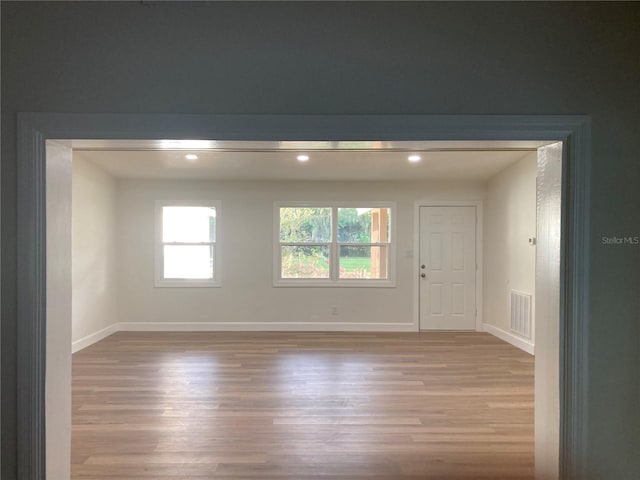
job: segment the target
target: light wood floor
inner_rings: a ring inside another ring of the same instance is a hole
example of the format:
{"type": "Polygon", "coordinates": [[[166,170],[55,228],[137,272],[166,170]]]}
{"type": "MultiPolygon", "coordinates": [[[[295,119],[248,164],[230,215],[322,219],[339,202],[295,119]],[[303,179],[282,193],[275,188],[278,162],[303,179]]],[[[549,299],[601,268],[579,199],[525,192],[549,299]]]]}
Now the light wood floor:
{"type": "Polygon", "coordinates": [[[360,334],[356,333],[165,333],[119,332],[73,356],[72,478],[76,480],[297,479],[465,479],[533,479],[533,357],[485,333],[360,334]]]}

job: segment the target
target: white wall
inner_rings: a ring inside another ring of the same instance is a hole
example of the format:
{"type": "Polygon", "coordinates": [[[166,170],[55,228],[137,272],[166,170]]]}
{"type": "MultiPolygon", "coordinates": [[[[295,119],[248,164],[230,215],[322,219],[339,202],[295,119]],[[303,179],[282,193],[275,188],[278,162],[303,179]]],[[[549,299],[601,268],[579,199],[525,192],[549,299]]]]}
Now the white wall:
{"type": "Polygon", "coordinates": [[[413,216],[415,200],[484,200],[484,323],[492,326],[491,333],[509,332],[509,293],[511,289],[535,294],[535,247],[528,245],[528,238],[536,234],[535,180],[536,161],[535,152],[499,173],[484,185],[479,182],[455,183],[386,182],[253,182],[115,179],[99,167],[74,152],[73,173],[73,315],[72,336],[75,351],[113,332],[120,321],[120,328],[170,329],[176,323],[202,329],[213,323],[212,329],[263,328],[308,329],[312,327],[331,329],[415,330],[413,306],[413,216]],[[317,288],[273,287],[273,203],[279,200],[396,201],[396,258],[397,282],[395,288],[317,288]],[[222,288],[154,288],[154,210],[155,200],[209,199],[221,201],[221,258],[222,288]],[[338,315],[330,315],[333,305],[338,306],[338,315]]]}
{"type": "Polygon", "coordinates": [[[122,328],[145,328],[131,323],[144,322],[150,329],[171,328],[171,324],[193,322],[193,329],[203,329],[202,322],[213,323],[212,329],[265,328],[314,329],[417,330],[413,317],[413,294],[414,202],[419,199],[481,199],[484,195],[483,183],[443,184],[373,182],[217,182],[195,181],[119,180],[118,185],[118,245],[120,268],[119,284],[120,320],[122,328]],[[274,200],[323,201],[396,201],[397,286],[393,288],[325,288],[273,287],[273,216],[274,200]],[[154,288],[154,208],[155,200],[202,199],[220,200],[222,229],[221,288],[154,288]],[[338,315],[331,315],[331,307],[338,306],[338,315]]]}
{"type": "MultiPolygon", "coordinates": [[[[531,152],[518,162],[497,174],[487,184],[484,224],[484,323],[494,327],[489,329],[492,333],[501,334],[494,329],[519,337],[510,330],[510,290],[535,295],[535,264],[536,248],[528,243],[528,238],[536,236],[536,152],[531,152]]],[[[535,313],[533,311],[531,344],[534,342],[535,322],[535,313]]],[[[532,297],[532,309],[536,301],[532,297]]]]}
{"type": "Polygon", "coordinates": [[[116,179],[94,164],[82,158],[80,153],[74,152],[72,166],[72,328],[73,351],[80,349],[112,331],[110,327],[118,322],[117,301],[117,270],[118,266],[116,247],[116,179]]]}

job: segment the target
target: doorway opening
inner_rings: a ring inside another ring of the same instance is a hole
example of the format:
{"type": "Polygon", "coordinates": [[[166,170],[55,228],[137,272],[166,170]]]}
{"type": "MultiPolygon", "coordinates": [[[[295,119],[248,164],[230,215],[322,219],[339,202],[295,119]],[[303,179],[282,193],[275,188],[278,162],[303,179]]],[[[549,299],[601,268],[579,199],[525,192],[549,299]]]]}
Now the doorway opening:
{"type": "MultiPolygon", "coordinates": [[[[416,263],[420,263],[419,286],[429,282],[429,294],[448,282],[449,292],[425,298],[421,287],[420,314],[427,310],[440,325],[425,325],[421,314],[419,330],[485,330],[476,306],[475,280],[483,275],[476,262],[476,236],[481,237],[484,222],[477,223],[478,212],[487,201],[487,219],[501,219],[500,203],[515,209],[519,198],[499,192],[484,198],[503,184],[525,196],[535,211],[536,149],[528,146],[501,150],[476,147],[472,142],[441,144],[435,152],[429,142],[411,144],[411,151],[400,141],[383,148],[314,148],[297,142],[295,151],[280,141],[278,150],[250,142],[224,142],[224,148],[176,149],[180,142],[172,139],[172,148],[154,149],[143,143],[140,148],[110,149],[108,143],[77,142],[72,148],[72,339],[75,352],[115,332],[145,331],[151,339],[156,331],[275,330],[404,332],[411,321],[411,282],[416,263]],[[419,209],[420,241],[412,257],[406,254],[415,235],[411,223],[414,204],[419,209]],[[438,207],[428,198],[450,198],[438,207]],[[273,247],[267,244],[274,229],[273,247]],[[308,159],[297,160],[303,151],[308,159]],[[407,159],[417,155],[421,162],[407,159]]],[[[79,378],[74,384],[73,471],[99,473],[99,466],[86,466],[118,457],[118,448],[107,446],[111,433],[92,425],[97,420],[116,425],[130,417],[131,435],[136,428],[133,412],[152,422],[154,414],[134,399],[146,395],[139,381],[128,383],[126,373],[136,375],[135,362],[125,368],[108,367],[110,361],[125,363],[128,357],[119,356],[120,345],[136,344],[137,337],[121,334],[76,355],[79,378]],[[115,390],[108,379],[121,375],[123,392],[115,390]],[[88,447],[104,435],[105,446],[88,447]],[[89,395],[92,388],[106,393],[89,395]]],[[[481,380],[483,371],[473,373],[472,366],[486,361],[487,368],[500,370],[500,358],[507,357],[504,369],[522,370],[520,375],[494,376],[494,381],[510,385],[501,400],[512,416],[513,435],[487,434],[485,442],[498,445],[507,438],[530,456],[515,474],[533,468],[533,361],[481,338],[473,336],[449,338],[453,351],[458,343],[475,353],[449,362],[466,362],[470,376],[481,380]],[[483,357],[481,348],[496,348],[493,356],[483,357]]],[[[464,401],[476,403],[489,420],[478,428],[489,429],[504,416],[479,406],[493,398],[468,395],[464,401]]],[[[487,305],[503,303],[503,311],[508,310],[508,295],[488,289],[487,305]]],[[[475,431],[462,404],[446,415],[466,420],[470,432],[475,431]]],[[[525,235],[511,234],[513,243],[535,234],[535,216],[525,235]]],[[[376,421],[392,421],[378,408],[368,413],[376,421]]],[[[498,314],[487,315],[487,324],[501,332],[498,314]]],[[[148,362],[143,343],[129,355],[148,362]]],[[[126,448],[130,455],[152,455],[132,444],[126,448]]],[[[450,437],[454,446],[468,440],[463,432],[450,437]]],[[[213,350],[205,362],[213,367],[221,354],[213,350]]],[[[176,449],[158,437],[154,449],[176,449]]],[[[315,420],[329,421],[345,412],[335,411],[315,420]]],[[[279,465],[278,455],[268,450],[260,453],[279,465]]],[[[269,410],[274,422],[281,421],[279,410],[269,410]]],[[[469,389],[462,376],[456,386],[462,391],[469,389]]],[[[172,369],[158,373],[160,378],[172,378],[172,369]]],[[[414,437],[422,439],[426,432],[416,427],[414,437]]],[[[434,455],[425,441],[422,455],[434,455]]],[[[186,441],[184,458],[194,455],[186,441]]],[[[176,357],[170,364],[187,369],[176,357]]],[[[283,443],[272,431],[274,445],[283,443]]],[[[203,370],[197,383],[209,378],[203,370]]],[[[189,393],[173,388],[184,399],[189,393]]],[[[224,376],[209,380],[224,383],[224,376]]],[[[219,421],[215,415],[202,421],[219,421]]],[[[303,414],[296,421],[309,422],[303,414]]],[[[125,435],[116,443],[126,445],[125,435]]],[[[211,451],[221,450],[213,441],[211,451]]],[[[376,441],[386,438],[382,430],[376,441]]]]}
{"type": "MultiPolygon", "coordinates": [[[[67,148],[70,152],[73,147],[67,142],[65,146],[64,142],[62,143],[58,143],[59,151],[58,150],[60,163],[55,160],[56,154],[50,156],[49,161],[44,161],[41,165],[41,167],[44,167],[47,172],[47,184],[49,188],[47,191],[47,195],[49,198],[49,200],[54,202],[61,199],[63,197],[59,197],[57,200],[55,197],[57,193],[60,193],[60,191],[56,192],[58,187],[64,186],[64,182],[60,181],[60,177],[56,178],[56,174],[63,175],[69,175],[68,166],[62,159],[65,153],[63,151],[67,148]],[[49,171],[46,167],[50,166],[54,166],[53,170],[49,171]],[[55,167],[56,164],[58,168],[55,167]]],[[[52,280],[56,273],[60,274],[65,269],[61,262],[59,265],[60,269],[58,272],[56,269],[56,264],[51,264],[50,262],[49,266],[54,268],[49,268],[47,272],[48,277],[46,282],[44,284],[47,288],[51,288],[55,285],[56,288],[64,288],[66,282],[53,282],[52,280]]],[[[55,235],[56,228],[60,227],[62,229],[57,232],[64,230],[68,227],[63,224],[64,222],[57,224],[51,221],[47,223],[49,227],[46,232],[47,236],[47,248],[53,248],[56,244],[56,238],[50,235],[55,235]]],[[[54,322],[57,317],[56,312],[56,302],[55,298],[59,298],[66,297],[63,295],[60,297],[49,295],[49,300],[47,303],[47,308],[48,312],[44,320],[48,321],[50,323],[54,322]]],[[[53,375],[55,367],[55,358],[53,355],[56,347],[53,345],[59,345],[47,336],[47,345],[52,347],[48,353],[46,359],[48,362],[49,375],[53,375]],[[54,350],[52,353],[51,349],[54,350]]],[[[37,435],[37,428],[36,431],[32,431],[31,433],[36,435],[31,435],[28,439],[29,441],[42,445],[39,451],[42,456],[40,459],[41,460],[45,459],[44,455],[45,447],[46,442],[42,442],[43,438],[37,435]]],[[[66,138],[64,137],[56,136],[55,133],[52,135],[47,135],[47,138],[53,139],[66,138]]],[[[49,431],[56,431],[55,424],[49,424],[49,431]]],[[[42,415],[42,411],[34,420],[43,419],[44,415],[42,415]]],[[[64,235],[57,236],[57,241],[64,240],[64,235]]],[[[49,397],[47,400],[47,409],[51,408],[49,400],[53,397],[49,397]]],[[[559,468],[566,468],[567,461],[561,462],[563,466],[559,468]]],[[[87,134],[75,137],[65,137],[68,138],[81,138],[87,134]]],[[[549,142],[549,140],[542,140],[546,146],[549,142]]],[[[52,387],[52,382],[48,382],[47,385],[48,389],[51,385],[52,387]]],[[[52,416],[48,415],[47,421],[52,420],[52,416]]],[[[55,151],[56,146],[52,146],[51,152],[55,151]]],[[[558,415],[563,418],[562,412],[558,411],[558,415]]],[[[561,451],[554,456],[562,456],[561,451]]],[[[303,135],[310,135],[307,130],[303,135]]],[[[64,385],[64,381],[60,382],[55,382],[64,385]]],[[[37,205],[37,207],[41,209],[42,205],[37,205]]],[[[52,260],[53,255],[49,255],[50,259],[52,260]]],[[[34,348],[34,352],[37,353],[37,348],[34,348]]],[[[384,136],[380,136],[376,138],[385,138],[384,136]]],[[[39,158],[36,154],[33,158],[39,158]]],[[[59,255],[58,260],[61,261],[61,257],[59,255]]],[[[529,137],[531,137],[531,132],[528,133],[529,137]]],[[[559,359],[556,360],[560,361],[561,358],[559,354],[559,359]]],[[[565,226],[558,229],[566,228],[566,224],[565,226]]],[[[441,131],[438,135],[443,135],[441,131]]],[[[34,245],[38,244],[37,240],[34,245]]],[[[22,440],[26,441],[27,437],[22,440]]],[[[256,135],[254,131],[252,135],[256,135]]],[[[223,136],[217,138],[225,138],[223,136]]],[[[260,138],[255,136],[252,138],[260,138]]],[[[557,136],[553,139],[557,140],[557,136]]],[[[27,172],[23,172],[23,176],[27,172]]],[[[23,417],[22,421],[26,420],[23,417]]],[[[48,445],[49,449],[52,446],[48,445]]],[[[520,138],[527,138],[525,136],[520,138]]],[[[67,267],[67,274],[69,267],[67,267]]],[[[563,312],[561,311],[559,317],[563,312]]],[[[167,136],[166,138],[172,138],[167,136]]],[[[28,221],[30,219],[24,219],[28,221]]],[[[34,361],[37,357],[34,357],[34,361]]],[[[558,367],[562,369],[562,366],[558,367]]],[[[313,138],[311,137],[305,137],[308,138],[313,138]]],[[[40,160],[43,161],[42,157],[40,160]]],[[[69,186],[67,183],[67,187],[69,186]]],[[[33,167],[33,161],[32,164],[33,167]]]]}

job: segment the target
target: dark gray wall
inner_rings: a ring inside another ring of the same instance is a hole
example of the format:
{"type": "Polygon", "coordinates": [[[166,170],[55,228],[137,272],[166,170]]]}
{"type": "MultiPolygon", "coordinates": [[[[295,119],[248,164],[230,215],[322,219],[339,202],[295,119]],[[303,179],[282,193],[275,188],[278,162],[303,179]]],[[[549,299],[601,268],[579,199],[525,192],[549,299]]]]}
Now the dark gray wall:
{"type": "Polygon", "coordinates": [[[637,480],[640,470],[640,293],[640,247],[602,247],[600,235],[640,235],[640,3],[557,4],[417,3],[250,3],[178,5],[165,4],[17,3],[2,1],[2,11],[2,404],[2,479],[15,479],[16,231],[16,112],[225,113],[257,113],[588,114],[593,119],[593,168],[589,390],[589,479],[637,480]]]}

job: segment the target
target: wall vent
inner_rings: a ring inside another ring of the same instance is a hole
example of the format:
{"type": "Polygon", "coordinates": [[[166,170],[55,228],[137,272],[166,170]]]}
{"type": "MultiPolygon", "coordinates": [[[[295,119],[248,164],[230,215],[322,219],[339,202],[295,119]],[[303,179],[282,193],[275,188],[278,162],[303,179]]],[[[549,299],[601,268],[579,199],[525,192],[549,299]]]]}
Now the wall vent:
{"type": "Polygon", "coordinates": [[[531,338],[531,295],[511,290],[511,297],[510,330],[526,338],[531,338]]]}

